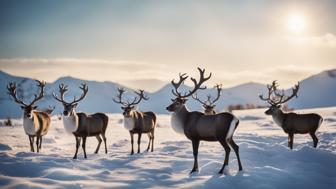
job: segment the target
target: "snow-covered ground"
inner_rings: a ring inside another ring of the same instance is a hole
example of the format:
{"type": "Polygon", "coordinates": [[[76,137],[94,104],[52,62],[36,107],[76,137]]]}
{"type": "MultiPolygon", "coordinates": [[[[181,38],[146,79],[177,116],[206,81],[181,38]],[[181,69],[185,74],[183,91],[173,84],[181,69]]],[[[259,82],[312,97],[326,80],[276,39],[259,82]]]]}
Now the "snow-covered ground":
{"type": "Polygon", "coordinates": [[[283,131],[272,122],[271,118],[264,115],[262,110],[252,110],[235,112],[241,121],[234,137],[240,148],[240,153],[244,171],[237,173],[238,168],[236,158],[232,150],[229,163],[224,175],[217,175],[224,159],[224,151],[218,142],[201,142],[199,153],[199,164],[200,170],[198,174],[188,175],[193,163],[191,142],[181,135],[174,132],[170,126],[170,115],[158,115],[154,152],[144,152],[147,146],[148,138],[143,134],[141,153],[130,156],[130,138],[128,133],[123,127],[121,114],[111,114],[107,133],[108,145],[108,155],[104,154],[102,147],[97,155],[93,153],[97,144],[96,138],[89,138],[87,142],[88,159],[84,159],[81,147],[79,153],[79,159],[73,160],[75,141],[72,135],[65,133],[61,122],[54,117],[52,123],[52,128],[43,141],[42,152],[38,154],[29,152],[28,138],[24,133],[20,119],[15,121],[16,127],[0,127],[0,188],[25,188],[29,187],[40,188],[176,188],[289,188],[336,188],[336,108],[328,108],[326,109],[300,110],[300,112],[318,112],[326,119],[317,134],[320,141],[317,149],[312,148],[312,140],[309,135],[295,135],[294,150],[288,150],[287,145],[287,137],[283,131]]]}

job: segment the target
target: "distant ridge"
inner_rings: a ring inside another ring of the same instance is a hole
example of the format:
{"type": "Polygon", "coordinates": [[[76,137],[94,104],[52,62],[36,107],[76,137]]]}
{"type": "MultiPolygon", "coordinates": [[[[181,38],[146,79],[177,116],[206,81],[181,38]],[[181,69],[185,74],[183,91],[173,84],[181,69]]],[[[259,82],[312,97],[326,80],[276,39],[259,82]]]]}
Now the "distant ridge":
{"type": "MultiPolygon", "coordinates": [[[[89,92],[87,96],[79,105],[78,110],[88,112],[96,112],[119,113],[121,112],[120,106],[112,102],[112,98],[116,95],[116,91],[120,84],[108,81],[103,82],[83,80],[69,76],[60,77],[60,78],[53,82],[47,84],[46,91],[46,97],[42,101],[38,103],[39,108],[43,109],[51,105],[57,105],[54,113],[59,114],[62,110],[61,105],[52,98],[52,92],[58,92],[58,84],[63,83],[69,85],[69,92],[65,96],[66,99],[71,99],[75,95],[80,95],[80,91],[77,87],[82,83],[87,83],[89,88],[89,92]]],[[[313,75],[301,81],[299,94],[299,98],[294,99],[289,102],[289,106],[297,109],[336,106],[336,69],[327,70],[315,75],[313,75]]],[[[22,89],[22,96],[29,101],[36,89],[34,79],[24,77],[14,76],[0,70],[0,118],[11,117],[20,117],[22,114],[20,107],[11,100],[7,93],[6,86],[11,81],[16,82],[22,89]]],[[[264,84],[249,82],[233,87],[223,89],[222,96],[218,102],[216,108],[221,111],[231,104],[245,104],[266,105],[258,98],[258,94],[265,92],[266,88],[264,84]]],[[[159,90],[153,93],[148,93],[150,100],[145,102],[141,102],[139,106],[139,110],[150,110],[160,114],[168,113],[164,108],[170,104],[172,96],[170,84],[166,84],[159,90]]],[[[201,110],[201,106],[191,98],[187,103],[188,108],[192,110],[201,110]]],[[[215,90],[211,88],[199,92],[200,97],[204,97],[209,93],[214,94],[215,90]]],[[[181,90],[187,90],[188,86],[183,85],[181,90]]],[[[128,92],[126,96],[133,96],[133,92],[128,92]]],[[[132,90],[124,86],[128,90],[132,90]]]]}

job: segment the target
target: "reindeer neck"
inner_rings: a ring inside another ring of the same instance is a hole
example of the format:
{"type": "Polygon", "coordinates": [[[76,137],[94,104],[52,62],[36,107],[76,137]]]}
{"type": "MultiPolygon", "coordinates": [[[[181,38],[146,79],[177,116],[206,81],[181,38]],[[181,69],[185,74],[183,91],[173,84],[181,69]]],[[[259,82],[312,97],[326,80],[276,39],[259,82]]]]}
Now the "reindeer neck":
{"type": "Polygon", "coordinates": [[[184,128],[184,123],[185,123],[188,116],[186,115],[190,112],[189,111],[185,105],[183,105],[178,111],[174,112],[172,116],[173,116],[173,118],[179,122],[180,126],[183,126],[184,128]]]}
{"type": "Polygon", "coordinates": [[[79,126],[78,123],[79,125],[79,119],[77,114],[74,110],[72,113],[72,115],[68,116],[63,116],[63,125],[66,131],[70,133],[72,133],[76,131],[77,131],[77,130],[79,126]]]}
{"type": "Polygon", "coordinates": [[[283,122],[285,115],[281,109],[278,109],[277,112],[275,112],[272,116],[273,120],[275,121],[277,125],[281,127],[283,126],[283,122]]]}

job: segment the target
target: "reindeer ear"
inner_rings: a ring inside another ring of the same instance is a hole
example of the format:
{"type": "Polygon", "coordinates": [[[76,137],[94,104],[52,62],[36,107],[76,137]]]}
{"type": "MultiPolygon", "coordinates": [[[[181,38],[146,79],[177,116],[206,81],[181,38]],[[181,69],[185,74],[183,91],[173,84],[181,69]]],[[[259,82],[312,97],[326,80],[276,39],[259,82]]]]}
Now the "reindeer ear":
{"type": "Polygon", "coordinates": [[[181,99],[183,104],[185,104],[186,103],[188,99],[181,99]]]}
{"type": "Polygon", "coordinates": [[[281,105],[277,105],[277,108],[281,108],[281,105]]]}
{"type": "Polygon", "coordinates": [[[125,107],[121,106],[121,109],[123,110],[127,109],[125,107]]]}
{"type": "Polygon", "coordinates": [[[21,109],[25,109],[25,107],[23,106],[21,106],[21,109]]]}
{"type": "Polygon", "coordinates": [[[78,105],[78,103],[74,103],[73,106],[75,109],[78,105]]]}
{"type": "Polygon", "coordinates": [[[136,107],[134,106],[130,106],[131,109],[134,109],[136,107]]]}
{"type": "Polygon", "coordinates": [[[33,106],[32,109],[37,109],[37,106],[33,106]]]}

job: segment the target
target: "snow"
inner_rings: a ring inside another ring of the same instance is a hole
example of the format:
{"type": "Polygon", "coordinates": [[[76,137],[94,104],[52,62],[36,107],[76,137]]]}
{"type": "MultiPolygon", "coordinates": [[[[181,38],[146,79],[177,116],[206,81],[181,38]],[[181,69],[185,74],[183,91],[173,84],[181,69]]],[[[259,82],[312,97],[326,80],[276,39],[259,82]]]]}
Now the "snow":
{"type": "Polygon", "coordinates": [[[107,131],[108,154],[104,154],[102,145],[98,155],[93,153],[97,144],[96,137],[87,138],[87,150],[88,158],[84,160],[82,149],[80,148],[77,161],[72,159],[75,149],[75,138],[64,130],[61,120],[53,117],[51,130],[44,138],[41,153],[29,153],[29,143],[22,126],[22,119],[14,120],[15,126],[0,126],[0,188],[65,188],[158,188],[241,188],[336,188],[336,108],[325,108],[323,109],[300,110],[299,112],[316,112],[321,114],[325,119],[317,134],[320,141],[317,149],[312,147],[313,143],[309,135],[295,135],[294,144],[294,150],[289,150],[287,146],[287,137],[281,129],[273,123],[270,116],[263,115],[263,110],[250,110],[233,112],[241,120],[233,138],[240,147],[240,153],[244,171],[238,173],[238,164],[233,151],[231,151],[229,165],[221,176],[217,174],[222,165],[224,158],[224,151],[218,142],[201,142],[199,150],[199,172],[189,176],[193,163],[191,142],[187,140],[185,136],[175,133],[171,127],[169,115],[158,115],[158,124],[155,131],[154,152],[145,152],[148,142],[148,138],[145,134],[142,138],[141,154],[130,155],[130,137],[128,131],[123,127],[122,114],[111,114],[107,131]]]}

